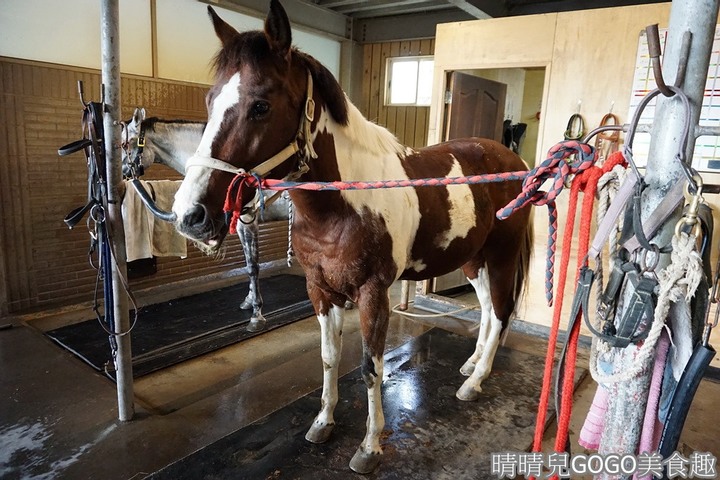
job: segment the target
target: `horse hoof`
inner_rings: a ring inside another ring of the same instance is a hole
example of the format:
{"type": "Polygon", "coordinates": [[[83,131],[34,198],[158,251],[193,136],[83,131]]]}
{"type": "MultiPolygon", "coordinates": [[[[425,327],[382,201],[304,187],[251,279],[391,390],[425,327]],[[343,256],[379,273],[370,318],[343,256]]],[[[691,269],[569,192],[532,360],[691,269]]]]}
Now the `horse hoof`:
{"type": "Polygon", "coordinates": [[[479,397],[481,391],[480,387],[476,388],[470,387],[463,384],[456,393],[457,398],[462,401],[476,401],[479,397]]]}
{"type": "Polygon", "coordinates": [[[267,322],[265,318],[260,318],[258,319],[251,319],[251,320],[247,327],[247,331],[250,332],[255,332],[262,331],[265,327],[267,322]]]}
{"type": "Polygon", "coordinates": [[[247,299],[246,300],[242,302],[239,308],[242,310],[247,310],[253,308],[253,306],[252,301],[251,301],[247,299]]]}
{"type": "Polygon", "coordinates": [[[305,439],[312,443],[318,444],[325,443],[329,438],[334,427],[334,423],[332,424],[326,424],[322,423],[314,422],[306,434],[305,439]]]}
{"type": "Polygon", "coordinates": [[[372,452],[368,453],[364,451],[362,447],[359,447],[351,460],[349,465],[352,470],[360,474],[369,474],[379,465],[381,458],[383,452],[372,452]]]}
{"type": "Polygon", "coordinates": [[[350,300],[346,300],[344,307],[345,310],[351,310],[355,308],[355,304],[351,301],[350,300]]]}
{"type": "Polygon", "coordinates": [[[468,361],[460,368],[460,373],[464,376],[469,376],[474,372],[475,366],[476,364],[472,362],[468,361]]]}

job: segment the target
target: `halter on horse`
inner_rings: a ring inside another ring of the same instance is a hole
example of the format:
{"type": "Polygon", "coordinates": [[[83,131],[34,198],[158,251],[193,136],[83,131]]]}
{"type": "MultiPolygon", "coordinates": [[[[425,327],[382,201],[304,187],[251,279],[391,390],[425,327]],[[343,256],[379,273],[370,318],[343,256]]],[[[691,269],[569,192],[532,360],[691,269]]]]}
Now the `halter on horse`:
{"type": "MultiPolygon", "coordinates": [[[[136,108],[132,118],[125,126],[123,142],[123,172],[125,176],[134,177],[141,174],[154,163],[164,164],[184,175],[186,161],[195,151],[205,128],[205,123],[180,120],[163,120],[156,118],[145,119],[145,109],[136,108]]],[[[259,273],[258,222],[263,221],[288,220],[288,201],[286,196],[278,195],[277,200],[265,208],[262,215],[258,215],[256,202],[252,207],[237,223],[237,229],[245,257],[249,281],[249,291],[239,308],[253,310],[247,330],[253,332],[262,330],[267,323],[262,313],[263,302],[259,286],[259,273]]]]}
{"type": "MultiPolygon", "coordinates": [[[[421,280],[462,268],[477,293],[483,314],[476,349],[460,371],[468,377],[456,394],[462,400],[475,400],[481,391],[481,382],[488,376],[503,327],[507,326],[524,284],[532,242],[530,211],[526,207],[505,221],[497,221],[495,212],[517,196],[522,186],[516,181],[493,184],[321,192],[294,190],[289,193],[295,205],[293,248],[306,273],[308,292],[320,322],[324,373],[322,408],[305,437],[315,443],[327,441],[334,425],[333,411],[338,400],[337,387],[343,316],[342,304],[347,296],[358,304],[363,342],[362,375],[368,390],[367,433],[349,465],[355,472],[368,473],[378,465],[382,452],[380,437],[384,424],[380,390],[383,376],[383,356],[390,311],[388,289],[396,279],[421,280]]],[[[291,47],[290,21],[278,1],[272,0],[264,31],[237,32],[208,8],[222,48],[216,58],[216,82],[206,97],[210,119],[173,205],[178,231],[213,250],[219,247],[227,231],[223,207],[227,189],[236,174],[247,172],[270,178],[284,178],[292,174],[304,181],[367,180],[448,177],[522,170],[528,168],[518,156],[495,141],[475,138],[457,140],[416,150],[401,145],[390,132],[364,119],[359,111],[349,102],[331,73],[313,58],[291,47]]],[[[239,192],[243,203],[257,192],[250,187],[239,192]]]]}

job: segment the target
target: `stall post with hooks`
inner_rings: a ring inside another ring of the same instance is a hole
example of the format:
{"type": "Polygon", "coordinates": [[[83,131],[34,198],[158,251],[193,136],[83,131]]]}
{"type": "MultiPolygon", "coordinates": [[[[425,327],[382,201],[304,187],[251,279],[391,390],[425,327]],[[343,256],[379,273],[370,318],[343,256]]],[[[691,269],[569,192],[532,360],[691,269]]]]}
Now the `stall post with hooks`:
{"type": "MultiPolygon", "coordinates": [[[[648,186],[645,190],[642,205],[642,218],[646,219],[656,208],[673,185],[679,181],[683,181],[683,169],[675,157],[682,140],[682,134],[686,120],[690,126],[690,136],[684,156],[690,163],[694,152],[695,140],[695,130],[699,119],[718,14],[719,0],[675,0],[671,7],[668,36],[665,45],[662,64],[666,83],[675,82],[675,77],[682,68],[686,69],[683,85],[675,85],[684,90],[690,102],[690,112],[688,116],[679,98],[659,96],[651,132],[652,136],[645,178],[648,186]],[[683,39],[686,31],[691,33],[691,43],[687,59],[683,58],[683,39]]],[[[674,226],[681,215],[678,209],[658,233],[654,243],[665,245],[669,243],[674,233],[674,226]]],[[[670,258],[663,258],[658,267],[663,267],[670,258]]]]}
{"type": "MultiPolygon", "coordinates": [[[[121,142],[120,105],[119,18],[119,0],[103,0],[101,8],[101,46],[102,64],[104,145],[106,158],[107,198],[106,221],[109,227],[111,247],[113,257],[111,273],[113,278],[113,305],[105,305],[106,309],[113,308],[115,321],[115,333],[120,334],[130,330],[128,302],[123,286],[123,280],[126,276],[126,259],[125,238],[121,210],[122,178],[120,148],[121,142]]],[[[118,417],[120,421],[130,421],[134,415],[131,343],[129,334],[117,336],[117,349],[115,361],[118,404],[118,417]]]]}

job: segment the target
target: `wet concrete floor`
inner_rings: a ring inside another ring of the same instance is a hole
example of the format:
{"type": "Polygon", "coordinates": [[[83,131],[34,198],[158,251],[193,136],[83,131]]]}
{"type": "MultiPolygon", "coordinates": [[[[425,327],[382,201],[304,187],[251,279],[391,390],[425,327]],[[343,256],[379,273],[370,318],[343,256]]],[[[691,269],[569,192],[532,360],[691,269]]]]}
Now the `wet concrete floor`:
{"type": "MultiPolygon", "coordinates": [[[[313,392],[321,385],[322,378],[317,321],[312,317],[244,342],[140,378],[135,383],[136,417],[130,422],[118,422],[115,385],[67,352],[58,347],[35,329],[21,325],[0,332],[0,475],[2,479],[140,479],[160,470],[313,392]]],[[[720,416],[717,411],[720,384],[703,381],[681,440],[683,448],[720,453],[720,416]]],[[[351,312],[346,320],[341,374],[358,367],[361,350],[357,312],[351,312]]],[[[387,350],[398,347],[428,331],[429,327],[395,314],[391,318],[387,350]]],[[[513,350],[538,355],[544,352],[545,340],[512,331],[506,345],[513,350]]],[[[586,379],[577,391],[571,434],[576,435],[594,391],[593,383],[586,379]]],[[[438,394],[451,398],[450,386],[456,381],[449,379],[448,387],[438,388],[438,394]]],[[[552,442],[552,428],[546,434],[547,442],[552,442]]],[[[336,478],[347,478],[343,470],[336,478]]],[[[456,325],[449,319],[448,328],[456,325]]],[[[460,364],[451,366],[456,372],[460,364]]]]}

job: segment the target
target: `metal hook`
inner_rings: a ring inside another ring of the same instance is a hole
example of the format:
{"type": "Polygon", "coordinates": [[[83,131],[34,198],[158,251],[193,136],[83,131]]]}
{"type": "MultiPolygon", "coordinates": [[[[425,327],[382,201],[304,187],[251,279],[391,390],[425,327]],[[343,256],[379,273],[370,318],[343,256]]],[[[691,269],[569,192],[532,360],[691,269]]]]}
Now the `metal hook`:
{"type": "MultiPolygon", "coordinates": [[[[646,27],[646,31],[649,55],[651,59],[655,80],[658,88],[665,97],[672,97],[675,93],[667,85],[663,77],[662,66],[660,61],[661,51],[658,24],[654,24],[646,27]]],[[[677,72],[674,86],[679,88],[684,82],[685,75],[692,38],[692,33],[686,30],[683,35],[677,72]]]]}
{"type": "Polygon", "coordinates": [[[81,103],[83,107],[87,107],[88,105],[89,104],[85,102],[84,97],[83,81],[78,79],[77,83],[79,96],[81,103]]]}

